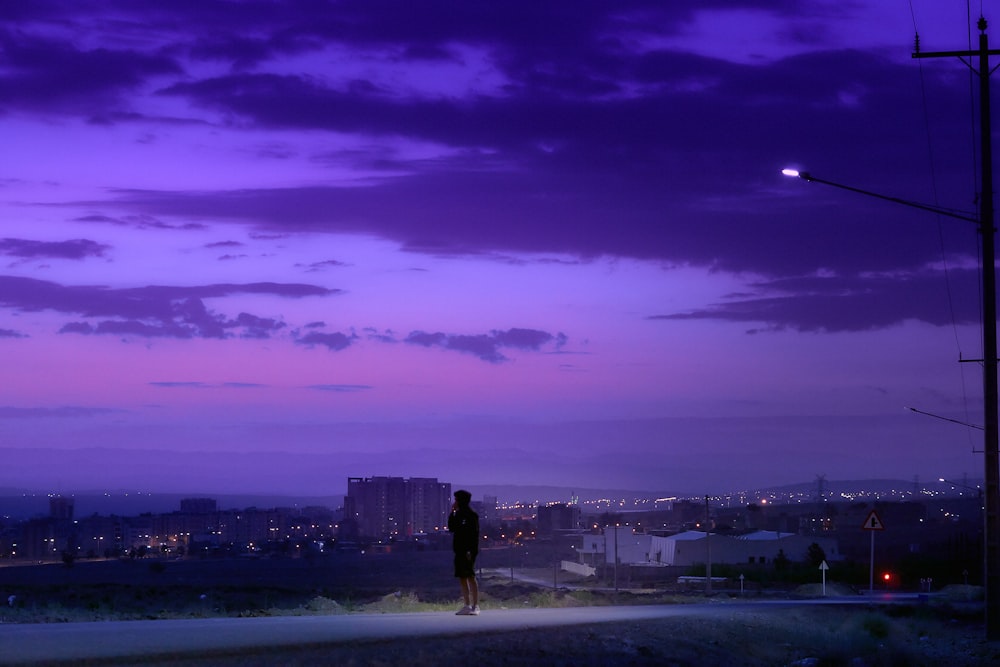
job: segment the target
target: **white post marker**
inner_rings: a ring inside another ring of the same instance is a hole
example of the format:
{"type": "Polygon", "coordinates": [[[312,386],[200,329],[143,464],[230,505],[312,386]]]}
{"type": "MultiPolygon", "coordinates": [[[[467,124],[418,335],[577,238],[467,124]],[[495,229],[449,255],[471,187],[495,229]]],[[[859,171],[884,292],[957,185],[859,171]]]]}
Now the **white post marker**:
{"type": "Polygon", "coordinates": [[[741,596],[743,595],[744,591],[744,576],[742,573],[739,575],[740,585],[740,590],[741,596]]]}
{"type": "Polygon", "coordinates": [[[870,554],[870,586],[869,593],[872,594],[874,589],[873,585],[874,581],[874,539],[876,531],[880,531],[885,529],[884,525],[874,509],[872,509],[867,516],[862,528],[870,532],[871,539],[870,554]]]}
{"type": "Polygon", "coordinates": [[[828,564],[824,559],[819,567],[822,573],[822,596],[825,597],[826,595],[826,573],[829,568],[828,564]]]}

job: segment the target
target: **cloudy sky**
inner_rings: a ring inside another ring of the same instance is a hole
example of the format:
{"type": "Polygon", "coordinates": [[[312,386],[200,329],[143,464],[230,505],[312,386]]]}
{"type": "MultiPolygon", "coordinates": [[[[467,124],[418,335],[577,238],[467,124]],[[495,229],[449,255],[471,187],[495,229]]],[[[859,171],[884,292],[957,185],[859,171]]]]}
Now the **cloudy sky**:
{"type": "Polygon", "coordinates": [[[0,486],[64,491],[101,488],[204,492],[343,493],[347,476],[431,476],[458,485],[531,484],[704,493],[816,479],[981,477],[981,432],[908,409],[981,425],[982,379],[981,358],[977,226],[780,175],[785,166],[887,195],[972,212],[978,192],[976,97],[970,70],[957,58],[911,59],[916,30],[925,52],[975,48],[979,13],[1000,23],[1000,2],[792,0],[390,2],[375,0],[32,1],[0,4],[0,358],[4,364],[0,394],[0,486]]]}

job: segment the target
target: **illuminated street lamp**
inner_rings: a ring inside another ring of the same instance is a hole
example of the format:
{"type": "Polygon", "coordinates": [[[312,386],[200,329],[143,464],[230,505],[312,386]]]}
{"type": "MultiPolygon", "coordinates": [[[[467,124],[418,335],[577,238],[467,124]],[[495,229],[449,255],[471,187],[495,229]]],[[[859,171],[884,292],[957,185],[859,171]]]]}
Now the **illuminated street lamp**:
{"type": "Polygon", "coordinates": [[[815,177],[811,173],[790,168],[786,168],[781,171],[784,176],[799,178],[808,182],[815,182],[860,194],[907,206],[974,223],[979,223],[979,218],[970,213],[933,205],[921,203],[889,196],[874,192],[815,177]]]}

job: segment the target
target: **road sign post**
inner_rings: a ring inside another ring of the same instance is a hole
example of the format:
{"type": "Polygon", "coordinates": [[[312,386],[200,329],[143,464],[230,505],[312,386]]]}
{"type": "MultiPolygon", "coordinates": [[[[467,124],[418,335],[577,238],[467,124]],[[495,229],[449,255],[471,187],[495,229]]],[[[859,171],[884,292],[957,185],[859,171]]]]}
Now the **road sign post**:
{"type": "Polygon", "coordinates": [[[822,573],[822,596],[825,597],[826,595],[826,573],[829,567],[825,559],[824,559],[819,567],[822,573]]]}
{"type": "Polygon", "coordinates": [[[875,533],[884,529],[884,525],[875,510],[873,508],[869,513],[864,522],[862,528],[870,532],[870,580],[869,593],[872,594],[874,590],[874,553],[875,533]]]}

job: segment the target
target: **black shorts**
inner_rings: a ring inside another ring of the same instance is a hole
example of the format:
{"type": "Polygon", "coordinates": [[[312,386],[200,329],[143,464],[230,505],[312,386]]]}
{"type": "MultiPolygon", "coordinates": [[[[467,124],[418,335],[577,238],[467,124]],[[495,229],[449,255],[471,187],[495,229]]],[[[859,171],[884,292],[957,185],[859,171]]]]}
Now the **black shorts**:
{"type": "Polygon", "coordinates": [[[454,560],[455,577],[462,578],[475,578],[475,566],[476,554],[472,554],[470,558],[464,553],[456,553],[454,560]]]}

